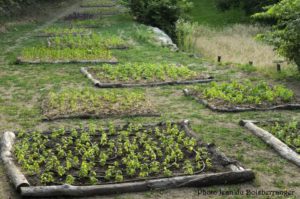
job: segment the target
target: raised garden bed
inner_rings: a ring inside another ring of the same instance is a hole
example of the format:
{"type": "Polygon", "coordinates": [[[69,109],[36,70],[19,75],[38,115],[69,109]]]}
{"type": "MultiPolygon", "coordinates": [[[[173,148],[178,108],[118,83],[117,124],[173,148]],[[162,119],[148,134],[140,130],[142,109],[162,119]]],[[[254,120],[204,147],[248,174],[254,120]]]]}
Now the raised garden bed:
{"type": "Polygon", "coordinates": [[[97,8],[83,8],[76,12],[83,14],[90,14],[96,16],[108,16],[120,14],[123,12],[124,12],[122,8],[118,7],[101,7],[97,8]]]}
{"type": "Polygon", "coordinates": [[[56,49],[44,47],[32,47],[23,49],[21,56],[17,58],[17,63],[22,64],[40,64],[44,63],[49,64],[53,64],[76,63],[101,63],[116,64],[118,60],[110,54],[112,53],[107,49],[103,48],[104,49],[74,49],[68,48],[60,49],[56,49]]]}
{"type": "Polygon", "coordinates": [[[95,17],[95,15],[93,14],[83,13],[73,12],[73,13],[68,15],[64,17],[63,16],[63,20],[67,21],[80,20],[87,20],[94,19],[95,17]]]}
{"type": "Polygon", "coordinates": [[[275,121],[260,122],[247,120],[243,120],[239,123],[260,138],[269,145],[275,150],[283,157],[289,160],[295,164],[300,167],[300,127],[298,122],[296,121],[285,122],[275,121]]]}
{"type": "Polygon", "coordinates": [[[46,97],[42,104],[43,115],[44,115],[46,120],[62,119],[75,118],[96,118],[119,117],[126,117],[143,116],[145,117],[160,116],[160,115],[144,93],[136,91],[104,90],[99,90],[91,89],[85,88],[87,89],[70,89],[58,92],[50,92],[46,97]]]}
{"type": "Polygon", "coordinates": [[[100,67],[96,67],[82,68],[81,71],[84,74],[93,82],[95,86],[102,88],[132,87],[153,86],[171,85],[182,84],[206,83],[212,81],[212,77],[203,75],[191,70],[185,66],[180,66],[165,64],[134,63],[129,63],[125,64],[121,64],[113,66],[107,65],[103,65],[100,67]]]}
{"type": "Polygon", "coordinates": [[[87,0],[83,1],[80,5],[82,7],[111,7],[116,6],[116,2],[111,0],[87,0]]]}
{"type": "Polygon", "coordinates": [[[48,38],[47,42],[47,46],[50,48],[58,49],[69,48],[75,48],[90,49],[98,48],[119,49],[127,49],[128,45],[126,41],[122,38],[118,36],[114,35],[109,35],[105,34],[101,35],[97,34],[90,34],[92,35],[84,36],[69,36],[69,35],[61,37],[54,37],[48,38]]]}
{"type": "Polygon", "coordinates": [[[50,37],[67,36],[65,35],[74,36],[81,36],[88,35],[92,34],[92,31],[88,29],[84,28],[64,28],[54,27],[50,27],[40,32],[35,36],[40,37],[50,37]]]}
{"type": "Polygon", "coordinates": [[[226,112],[233,112],[256,111],[263,111],[281,109],[300,109],[300,105],[294,95],[293,91],[286,88],[285,86],[281,85],[272,86],[263,81],[257,82],[246,81],[240,82],[235,81],[229,82],[219,83],[213,82],[209,85],[205,86],[196,86],[190,89],[185,89],[184,92],[186,96],[190,96],[199,102],[203,104],[213,111],[226,112]]]}
{"type": "Polygon", "coordinates": [[[111,124],[106,128],[93,126],[85,129],[77,129],[67,130],[61,129],[48,132],[5,132],[2,138],[2,151],[1,156],[7,172],[15,187],[23,196],[28,197],[82,196],[113,194],[117,193],[145,191],[155,189],[161,189],[191,186],[195,187],[222,184],[242,183],[254,179],[254,174],[251,170],[245,169],[237,162],[229,159],[223,154],[218,152],[213,145],[204,144],[188,126],[188,120],[178,123],[169,122],[149,125],[135,125],[131,124],[116,127],[111,124]]]}

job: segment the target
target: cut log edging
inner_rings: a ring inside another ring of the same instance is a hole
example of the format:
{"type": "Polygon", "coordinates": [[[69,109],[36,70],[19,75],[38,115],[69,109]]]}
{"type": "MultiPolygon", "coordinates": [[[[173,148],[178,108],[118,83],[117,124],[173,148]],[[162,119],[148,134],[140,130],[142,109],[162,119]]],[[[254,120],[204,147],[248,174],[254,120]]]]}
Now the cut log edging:
{"type": "Polygon", "coordinates": [[[157,86],[176,85],[183,85],[201,83],[208,83],[214,80],[214,78],[213,77],[209,77],[206,79],[191,80],[181,81],[172,81],[166,82],[148,83],[138,83],[134,84],[124,83],[102,83],[98,80],[94,78],[92,74],[89,72],[88,71],[88,67],[83,67],[82,66],[81,71],[87,78],[93,82],[94,86],[98,87],[99,88],[122,88],[141,87],[153,87],[157,86]]]}
{"type": "Polygon", "coordinates": [[[1,144],[1,158],[3,162],[6,171],[12,183],[18,192],[22,191],[21,190],[21,187],[26,187],[30,186],[30,185],[26,178],[21,172],[19,168],[15,165],[13,158],[12,151],[16,135],[12,132],[6,132],[2,135],[1,144]]]}
{"type": "Polygon", "coordinates": [[[208,101],[197,97],[191,94],[189,90],[188,89],[184,89],[183,92],[185,96],[189,96],[201,104],[202,104],[208,108],[213,111],[220,112],[224,112],[235,113],[239,112],[256,111],[262,111],[281,110],[296,110],[300,109],[300,104],[294,103],[296,104],[285,104],[273,106],[265,108],[254,107],[246,108],[242,107],[226,108],[218,108],[218,107],[214,105],[209,103],[208,101]]]}
{"type": "Polygon", "coordinates": [[[255,123],[258,123],[255,121],[245,120],[241,120],[243,121],[240,121],[240,125],[243,126],[249,130],[254,134],[260,138],[269,145],[283,157],[288,160],[292,162],[298,166],[299,168],[300,166],[300,155],[293,150],[288,146],[276,137],[271,133],[257,126],[255,123]]]}
{"type": "Polygon", "coordinates": [[[117,59],[113,57],[111,60],[58,60],[54,61],[30,60],[23,60],[23,59],[19,57],[16,62],[19,64],[118,64],[118,63],[117,59]]]}
{"type": "MultiPolygon", "coordinates": [[[[13,161],[11,153],[13,142],[15,138],[15,134],[11,132],[6,132],[2,137],[1,143],[2,147],[1,157],[5,162],[5,155],[8,151],[11,159],[9,160],[11,164],[16,170],[9,172],[10,168],[6,167],[9,178],[13,181],[16,189],[20,191],[21,196],[28,197],[47,197],[70,196],[74,197],[79,196],[106,195],[114,194],[118,193],[139,192],[153,190],[160,190],[168,188],[193,187],[200,187],[213,185],[242,183],[253,180],[255,176],[252,170],[246,169],[232,161],[231,163],[227,157],[215,149],[210,151],[216,155],[221,156],[227,160],[223,160],[228,162],[227,167],[230,171],[215,173],[209,173],[184,176],[177,176],[169,178],[160,178],[141,181],[107,184],[103,185],[81,186],[73,186],[68,184],[55,186],[30,186],[24,175],[20,173],[13,161]],[[20,181],[14,181],[16,175],[20,181]],[[20,175],[23,178],[19,178],[20,175]]],[[[188,120],[184,120],[184,121],[177,123],[181,125],[186,133],[199,141],[199,136],[190,129],[188,120]]],[[[142,125],[145,127],[152,127],[165,124],[161,122],[157,124],[142,125]]],[[[210,148],[214,148],[214,146],[207,146],[210,148]]]]}

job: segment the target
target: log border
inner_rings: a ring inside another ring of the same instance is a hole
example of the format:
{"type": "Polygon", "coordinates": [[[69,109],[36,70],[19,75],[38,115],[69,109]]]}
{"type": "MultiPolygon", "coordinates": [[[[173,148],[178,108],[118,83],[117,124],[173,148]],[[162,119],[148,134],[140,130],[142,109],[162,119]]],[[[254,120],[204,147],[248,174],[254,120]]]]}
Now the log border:
{"type": "Polygon", "coordinates": [[[213,111],[220,112],[226,112],[235,113],[239,112],[256,111],[262,111],[281,110],[295,110],[300,109],[300,104],[294,103],[296,104],[285,104],[273,106],[265,108],[254,107],[246,108],[242,107],[226,108],[220,108],[212,104],[211,104],[206,100],[199,98],[195,96],[190,93],[190,90],[186,89],[184,89],[183,92],[185,96],[187,96],[191,97],[195,100],[201,104],[202,104],[208,108],[213,111]]]}
{"type": "Polygon", "coordinates": [[[118,64],[118,60],[114,57],[110,60],[59,60],[51,61],[43,60],[45,61],[39,60],[25,60],[20,57],[18,57],[16,61],[17,64],[118,64]]]}
{"type": "Polygon", "coordinates": [[[122,88],[141,87],[153,87],[157,86],[176,85],[183,85],[201,83],[208,83],[214,80],[214,78],[213,77],[209,77],[206,79],[191,80],[185,81],[172,81],[166,82],[148,83],[138,83],[134,84],[124,83],[102,83],[98,80],[94,78],[92,74],[89,72],[88,71],[89,67],[82,67],[81,69],[81,73],[83,73],[89,80],[93,82],[94,86],[98,87],[99,88],[122,88]]]}
{"type": "MultiPolygon", "coordinates": [[[[215,155],[217,155],[222,158],[222,160],[227,162],[226,167],[231,171],[214,173],[183,176],[179,176],[168,178],[160,178],[148,180],[109,184],[102,185],[84,186],[59,185],[57,186],[30,186],[30,185],[22,173],[21,174],[13,161],[11,151],[15,138],[15,134],[12,132],[5,132],[2,138],[2,150],[1,157],[5,165],[10,165],[5,167],[9,177],[12,181],[16,189],[20,192],[21,196],[28,197],[43,197],[66,196],[80,196],[103,195],[132,192],[138,192],[152,190],[159,190],[168,188],[191,187],[197,187],[214,185],[227,184],[241,183],[253,180],[255,177],[253,170],[245,169],[236,162],[235,161],[231,161],[223,154],[218,152],[214,147],[214,145],[207,145],[208,149],[215,155]],[[15,181],[17,175],[17,179],[21,179],[21,181],[15,181]],[[8,154],[9,159],[6,158],[5,154],[8,154]],[[16,168],[16,170],[12,170],[9,168],[16,168]]],[[[190,129],[188,120],[185,120],[177,124],[181,124],[187,134],[195,138],[200,143],[199,136],[190,129]]],[[[149,125],[144,125],[145,127],[154,126],[154,124],[149,125]]],[[[161,125],[164,123],[158,123],[157,125],[161,125]]]]}
{"type": "Polygon", "coordinates": [[[276,137],[271,133],[267,131],[262,128],[258,127],[256,124],[260,123],[259,122],[250,120],[241,120],[240,123],[240,125],[246,128],[252,132],[255,135],[261,139],[270,146],[278,153],[283,157],[288,160],[292,162],[298,166],[299,168],[300,166],[300,155],[293,150],[283,142],[276,137]]]}

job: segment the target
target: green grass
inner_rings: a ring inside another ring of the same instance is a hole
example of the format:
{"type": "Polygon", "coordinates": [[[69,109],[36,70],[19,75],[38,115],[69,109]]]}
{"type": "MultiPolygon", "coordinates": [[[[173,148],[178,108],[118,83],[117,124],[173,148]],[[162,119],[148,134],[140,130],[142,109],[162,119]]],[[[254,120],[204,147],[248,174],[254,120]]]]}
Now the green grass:
{"type": "Polygon", "coordinates": [[[217,9],[216,5],[214,0],[192,0],[193,4],[194,4],[191,12],[192,18],[192,20],[199,23],[200,24],[207,25],[215,27],[220,27],[236,23],[242,23],[247,22],[250,20],[249,19],[245,14],[243,10],[238,8],[229,10],[225,12],[221,12],[221,11],[217,9]]]}

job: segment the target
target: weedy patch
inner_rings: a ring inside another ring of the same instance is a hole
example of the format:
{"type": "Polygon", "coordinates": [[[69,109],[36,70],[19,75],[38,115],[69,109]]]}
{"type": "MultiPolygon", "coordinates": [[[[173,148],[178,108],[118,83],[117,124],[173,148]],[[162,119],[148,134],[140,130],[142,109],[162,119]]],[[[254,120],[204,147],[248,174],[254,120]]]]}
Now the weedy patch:
{"type": "Polygon", "coordinates": [[[196,86],[190,89],[191,90],[185,89],[184,91],[186,95],[191,96],[211,109],[215,111],[234,112],[244,111],[259,110],[287,109],[300,109],[300,104],[297,104],[297,100],[294,95],[294,92],[282,85],[278,85],[272,86],[263,81],[257,82],[253,82],[246,80],[242,82],[233,81],[231,82],[218,83],[214,82],[207,86],[196,86]]]}
{"type": "Polygon", "coordinates": [[[136,116],[160,116],[155,109],[153,105],[148,99],[145,93],[136,91],[102,90],[98,90],[85,88],[80,90],[76,89],[66,90],[59,92],[50,92],[46,97],[42,104],[43,113],[46,119],[51,120],[56,119],[79,118],[100,118],[113,117],[136,116]]]}
{"type": "Polygon", "coordinates": [[[79,36],[68,35],[60,37],[54,37],[48,38],[47,43],[47,47],[57,49],[72,48],[90,49],[97,48],[120,49],[125,49],[129,47],[126,41],[122,38],[118,36],[114,35],[106,35],[92,34],[87,36],[83,36],[77,35],[79,36]]]}
{"type": "Polygon", "coordinates": [[[80,5],[82,7],[112,7],[116,5],[116,2],[112,0],[87,0],[83,1],[80,5]]]}
{"type": "Polygon", "coordinates": [[[113,66],[105,64],[100,67],[96,67],[82,68],[82,72],[89,78],[93,81],[96,86],[101,87],[123,87],[146,86],[153,86],[166,85],[181,84],[204,83],[212,81],[211,77],[191,70],[186,66],[179,66],[172,64],[164,64],[138,63],[128,63],[124,64],[120,64],[113,66]]]}
{"type": "MultiPolygon", "coordinates": [[[[92,126],[85,128],[67,130],[63,129],[54,130],[49,132],[34,132],[28,133],[21,131],[17,132],[17,139],[14,145],[14,134],[7,132],[3,137],[13,146],[13,154],[15,159],[21,167],[23,172],[18,177],[22,176],[22,184],[15,183],[23,196],[44,196],[75,195],[80,196],[88,194],[106,194],[148,190],[156,187],[160,189],[190,186],[235,183],[251,180],[255,177],[252,171],[244,169],[215,150],[214,146],[204,144],[197,138],[196,134],[189,129],[188,121],[173,123],[169,122],[149,125],[131,124],[116,127],[111,122],[108,128],[92,126]]],[[[8,168],[14,175],[18,168],[12,169],[8,168]]],[[[4,147],[3,150],[10,153],[9,149],[4,147]]],[[[7,161],[3,155],[5,164],[7,161]]]]}
{"type": "Polygon", "coordinates": [[[48,63],[52,64],[65,63],[108,63],[113,64],[117,63],[116,57],[115,59],[109,50],[105,48],[100,49],[85,49],[75,48],[77,49],[69,48],[57,49],[45,47],[31,47],[29,48],[25,48],[17,59],[17,63],[21,64],[25,63],[34,64],[48,63]]]}
{"type": "Polygon", "coordinates": [[[54,27],[50,27],[48,28],[43,30],[36,36],[45,37],[51,37],[58,36],[73,35],[73,36],[80,35],[89,35],[93,32],[91,30],[84,28],[73,28],[75,27],[70,28],[54,27]]]}

